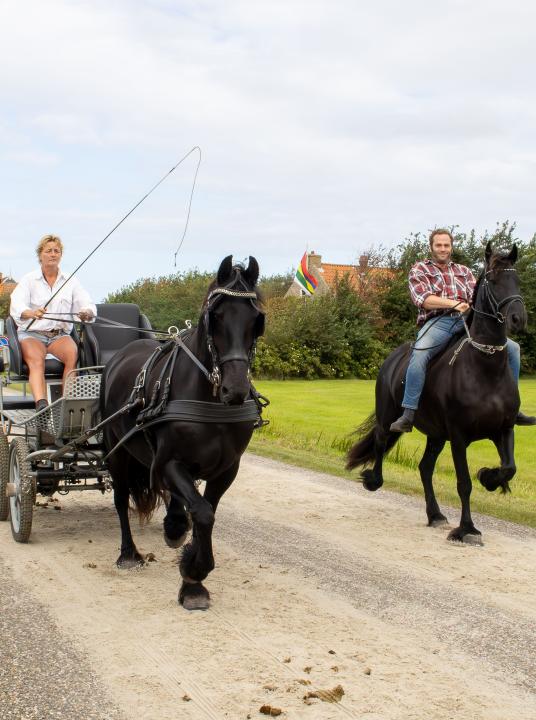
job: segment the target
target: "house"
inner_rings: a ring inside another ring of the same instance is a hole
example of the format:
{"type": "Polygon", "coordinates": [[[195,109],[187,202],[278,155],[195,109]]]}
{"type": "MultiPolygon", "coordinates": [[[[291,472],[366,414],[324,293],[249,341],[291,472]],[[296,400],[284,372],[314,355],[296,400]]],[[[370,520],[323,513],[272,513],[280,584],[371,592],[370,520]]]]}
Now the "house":
{"type": "Polygon", "coordinates": [[[0,296],[7,295],[11,295],[17,284],[15,280],[9,277],[5,276],[0,272],[0,296]]]}
{"type": "MultiPolygon", "coordinates": [[[[369,266],[369,255],[365,254],[360,256],[358,265],[351,265],[328,263],[323,263],[321,255],[311,251],[307,256],[307,269],[319,283],[314,295],[323,295],[332,291],[338,280],[347,277],[350,284],[359,296],[365,299],[381,289],[392,274],[391,269],[380,267],[369,266]]],[[[284,296],[302,296],[302,290],[297,283],[293,282],[284,296]]]]}

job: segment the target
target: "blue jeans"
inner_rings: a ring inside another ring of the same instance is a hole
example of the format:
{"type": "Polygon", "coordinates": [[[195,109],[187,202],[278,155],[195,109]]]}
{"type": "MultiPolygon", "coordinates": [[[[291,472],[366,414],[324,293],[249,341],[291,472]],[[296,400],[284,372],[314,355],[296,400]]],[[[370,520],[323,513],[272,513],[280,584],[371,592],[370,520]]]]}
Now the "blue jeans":
{"type": "MultiPolygon", "coordinates": [[[[454,334],[464,329],[462,317],[458,316],[443,316],[438,319],[435,317],[426,322],[419,330],[406,374],[405,389],[402,407],[417,410],[420,397],[425,383],[426,371],[429,361],[443,349],[454,334]]],[[[508,337],[507,344],[508,361],[515,380],[519,381],[520,367],[520,346],[508,337]]]]}

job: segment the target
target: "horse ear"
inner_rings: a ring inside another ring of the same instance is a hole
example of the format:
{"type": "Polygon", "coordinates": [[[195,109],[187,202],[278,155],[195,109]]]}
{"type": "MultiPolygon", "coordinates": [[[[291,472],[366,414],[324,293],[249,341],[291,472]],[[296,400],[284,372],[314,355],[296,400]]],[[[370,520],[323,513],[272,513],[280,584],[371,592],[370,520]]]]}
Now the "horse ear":
{"type": "Polygon", "coordinates": [[[217,277],[217,283],[221,286],[225,284],[225,282],[231,279],[232,267],[232,254],[223,259],[218,270],[217,277]]]}
{"type": "Polygon", "coordinates": [[[492,255],[493,250],[492,249],[491,241],[488,241],[488,242],[485,249],[485,256],[486,264],[488,264],[492,255]]]}
{"type": "Polygon", "coordinates": [[[248,266],[243,274],[246,280],[251,287],[255,286],[258,280],[259,274],[259,266],[257,260],[252,256],[250,256],[248,266]]]}
{"type": "Polygon", "coordinates": [[[508,256],[508,260],[510,261],[512,265],[517,261],[518,255],[518,251],[517,246],[518,245],[514,244],[508,256]]]}

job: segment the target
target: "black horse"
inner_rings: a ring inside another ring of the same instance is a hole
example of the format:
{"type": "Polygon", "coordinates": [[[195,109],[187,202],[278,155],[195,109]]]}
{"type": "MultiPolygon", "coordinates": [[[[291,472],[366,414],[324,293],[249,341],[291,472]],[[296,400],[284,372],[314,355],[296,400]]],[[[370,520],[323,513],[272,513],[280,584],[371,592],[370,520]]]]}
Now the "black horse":
{"type": "MultiPolygon", "coordinates": [[[[500,487],[503,493],[509,491],[509,481],[516,472],[514,457],[514,424],[520,402],[517,385],[509,368],[506,347],[507,331],[518,331],[526,327],[527,319],[525,307],[519,292],[519,279],[513,266],[518,256],[515,244],[508,255],[494,254],[488,242],[485,253],[485,266],[474,290],[469,336],[464,340],[459,336],[429,364],[425,385],[414,424],[427,438],[426,450],[419,465],[420,474],[424,489],[429,527],[447,523],[447,519],[441,512],[434,493],[432,478],[436,461],[446,442],[450,440],[462,508],[460,525],[449,533],[450,540],[481,544],[481,533],[474,526],[470,511],[471,478],[468,467],[466,450],[469,444],[479,439],[491,439],[497,448],[501,463],[500,468],[481,468],[476,475],[483,486],[491,492],[500,487]]],[[[376,411],[358,430],[362,438],[348,451],[347,469],[374,463],[373,468],[364,469],[361,474],[364,487],[373,492],[383,485],[382,468],[383,455],[400,439],[400,434],[391,432],[388,427],[399,416],[410,347],[407,343],[394,350],[381,367],[376,384],[376,411]]]]}
{"type": "Polygon", "coordinates": [[[131,343],[113,357],[103,372],[101,399],[102,418],[107,418],[123,408],[130,407],[129,411],[120,413],[105,426],[104,443],[110,454],[108,462],[113,481],[115,503],[121,526],[121,552],[116,564],[123,569],[145,563],[133,541],[128,517],[130,496],[141,517],[148,518],[163,498],[168,509],[163,524],[165,542],[172,547],[181,547],[192,525],[192,540],[183,549],[180,565],[182,580],[178,601],[187,609],[206,609],[211,597],[202,582],[213,568],[212,533],[218,502],[238,474],[240,459],[248,444],[259,417],[258,396],[253,400],[249,374],[257,337],[264,331],[264,314],[256,286],[259,273],[257,261],[250,256],[247,269],[233,263],[229,255],[222,261],[215,280],[209,287],[198,326],[189,333],[163,344],[153,340],[141,340],[131,343]],[[207,481],[203,494],[196,487],[199,480],[207,481]]]}

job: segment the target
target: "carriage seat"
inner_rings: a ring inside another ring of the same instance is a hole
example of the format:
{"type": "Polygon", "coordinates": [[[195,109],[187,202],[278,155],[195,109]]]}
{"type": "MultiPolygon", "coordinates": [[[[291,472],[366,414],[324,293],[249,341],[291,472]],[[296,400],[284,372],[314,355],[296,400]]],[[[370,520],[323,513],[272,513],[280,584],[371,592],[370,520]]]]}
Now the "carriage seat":
{"type": "Polygon", "coordinates": [[[139,332],[136,328],[151,330],[151,325],[147,317],[141,313],[139,307],[132,303],[113,303],[109,304],[97,304],[97,317],[101,319],[108,319],[129,326],[129,328],[105,327],[99,325],[99,319],[94,323],[84,325],[81,361],[84,367],[106,365],[116,352],[129,343],[139,339],[154,339],[154,333],[139,332]]]}
{"type": "MultiPolygon", "coordinates": [[[[29,374],[27,364],[23,361],[16,323],[10,315],[6,320],[6,333],[9,343],[10,369],[11,378],[27,382],[29,374]]],[[[64,368],[63,364],[56,358],[48,354],[45,363],[45,377],[53,379],[62,377],[64,368]]],[[[74,327],[71,335],[76,343],[78,343],[78,336],[74,327]]]]}

